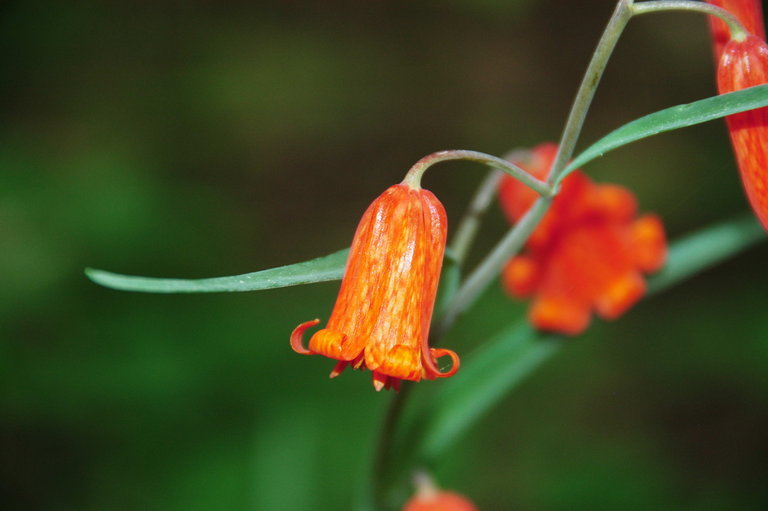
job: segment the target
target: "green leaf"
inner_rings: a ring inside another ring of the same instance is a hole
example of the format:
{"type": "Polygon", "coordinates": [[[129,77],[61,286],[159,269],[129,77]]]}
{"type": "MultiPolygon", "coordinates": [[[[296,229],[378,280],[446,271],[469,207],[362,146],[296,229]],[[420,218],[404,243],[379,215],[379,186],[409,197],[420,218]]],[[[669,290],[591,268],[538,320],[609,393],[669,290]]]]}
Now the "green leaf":
{"type": "MultiPolygon", "coordinates": [[[[461,436],[494,406],[507,396],[509,392],[559,350],[564,343],[563,337],[534,331],[527,323],[515,322],[492,337],[475,352],[464,358],[460,371],[441,385],[439,389],[403,430],[405,436],[410,434],[417,438],[401,439],[399,444],[413,446],[417,462],[429,462],[439,457],[461,436]]],[[[755,219],[750,217],[727,221],[708,228],[675,242],[670,248],[666,267],[648,281],[651,292],[659,292],[690,277],[702,270],[732,256],[761,241],[768,240],[765,232],[755,219]]]]}
{"type": "Polygon", "coordinates": [[[662,270],[649,279],[649,293],[661,291],[732,256],[759,242],[768,239],[768,235],[759,223],[753,216],[749,216],[720,223],[705,230],[688,236],[676,241],[669,249],[667,261],[662,270]]]}
{"type": "Polygon", "coordinates": [[[607,135],[586,149],[569,164],[561,175],[560,180],[574,170],[614,149],[638,140],[664,132],[698,124],[740,112],[768,106],[768,85],[760,85],[745,89],[673,107],[650,114],[622,126],[607,135]]]}
{"type": "Polygon", "coordinates": [[[557,351],[562,341],[558,336],[536,334],[527,323],[515,323],[498,333],[483,345],[462,367],[458,373],[446,382],[434,402],[423,442],[418,451],[418,458],[427,461],[433,460],[443,452],[463,433],[508,393],[515,386],[557,351]]]}
{"type": "Polygon", "coordinates": [[[268,289],[327,281],[338,280],[343,276],[349,249],[344,249],[329,255],[300,263],[239,275],[213,278],[193,279],[178,279],[145,277],[124,275],[90,268],[85,269],[86,275],[94,282],[103,286],[118,290],[157,293],[196,293],[219,292],[238,292],[268,289]]]}

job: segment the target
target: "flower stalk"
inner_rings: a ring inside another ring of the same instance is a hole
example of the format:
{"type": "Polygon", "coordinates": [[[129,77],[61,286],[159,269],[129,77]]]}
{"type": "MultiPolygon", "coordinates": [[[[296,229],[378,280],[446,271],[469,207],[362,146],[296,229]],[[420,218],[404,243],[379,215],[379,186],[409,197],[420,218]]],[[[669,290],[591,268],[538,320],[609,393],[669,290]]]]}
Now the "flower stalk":
{"type": "Polygon", "coordinates": [[[548,178],[548,184],[553,185],[558,183],[563,170],[572,156],[593,98],[611,55],[618,41],[633,13],[633,0],[619,0],[613,13],[600,39],[580,85],[570,111],[558,145],[559,149],[548,178]]]}
{"type": "Polygon", "coordinates": [[[619,0],[615,9],[599,41],[577,93],[560,140],[558,152],[553,163],[547,182],[552,192],[539,198],[515,226],[511,229],[507,233],[463,283],[434,330],[436,338],[446,332],[460,315],[473,304],[480,295],[501,271],[506,261],[520,250],[547,212],[556,193],[560,177],[567,163],[571,159],[591,102],[609,59],[623,31],[632,15],[633,0],[619,0]]]}
{"type": "Polygon", "coordinates": [[[507,173],[535,191],[542,196],[550,198],[553,194],[553,189],[546,183],[532,176],[523,169],[504,159],[480,152],[467,150],[446,150],[430,154],[422,158],[413,165],[402,182],[414,188],[419,188],[423,174],[430,167],[441,162],[459,160],[478,162],[507,173]]]}

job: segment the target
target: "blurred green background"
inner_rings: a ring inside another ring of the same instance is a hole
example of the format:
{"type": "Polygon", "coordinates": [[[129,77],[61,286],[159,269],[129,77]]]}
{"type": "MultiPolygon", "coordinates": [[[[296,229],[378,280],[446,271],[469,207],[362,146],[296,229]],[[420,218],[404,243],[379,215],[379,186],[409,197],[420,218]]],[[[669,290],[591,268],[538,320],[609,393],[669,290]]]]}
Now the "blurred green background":
{"type": "MultiPolygon", "coordinates": [[[[330,314],[338,282],[247,294],[168,296],[122,293],[98,287],[83,278],[85,265],[133,274],[192,278],[243,273],[324,255],[347,245],[365,206],[421,156],[439,149],[466,148],[497,154],[556,138],[584,68],[613,3],[509,0],[178,2],[47,2],[6,3],[0,27],[2,54],[0,160],[0,507],[7,510],[335,510],[352,508],[389,395],[372,391],[370,375],[350,372],[330,382],[331,360],[297,356],[288,347],[288,333],[300,322],[330,314]]],[[[641,304],[615,324],[597,324],[526,382],[464,439],[437,470],[439,483],[471,496],[483,510],[759,510],[768,504],[768,243],[641,304]]],[[[595,162],[587,170],[598,179],[631,186],[644,209],[662,214],[672,238],[747,210],[722,121],[636,143],[595,162]]],[[[598,92],[581,146],[640,115],[715,93],[706,21],[698,15],[660,14],[632,21],[598,92]]],[[[524,310],[493,287],[442,344],[465,355],[524,310]]],[[[433,170],[424,183],[442,198],[454,226],[484,170],[474,165],[453,163],[433,170]]],[[[470,264],[505,230],[500,213],[493,209],[470,264]]]]}

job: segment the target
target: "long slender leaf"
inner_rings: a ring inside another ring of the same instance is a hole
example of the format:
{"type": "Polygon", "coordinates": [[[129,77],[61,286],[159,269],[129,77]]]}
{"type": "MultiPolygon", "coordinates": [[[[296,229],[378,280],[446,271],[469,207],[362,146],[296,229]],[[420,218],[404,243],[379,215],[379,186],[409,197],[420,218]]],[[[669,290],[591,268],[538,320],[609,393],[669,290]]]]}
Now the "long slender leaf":
{"type": "Polygon", "coordinates": [[[220,292],[238,292],[260,290],[342,279],[349,249],[344,249],[329,255],[295,264],[239,275],[213,278],[193,279],[177,279],[130,276],[89,268],[85,270],[86,275],[94,282],[103,286],[119,290],[158,293],[197,293],[220,292]]]}
{"type": "Polygon", "coordinates": [[[569,164],[561,176],[561,179],[574,170],[614,149],[638,140],[664,132],[698,124],[736,113],[761,107],[768,106],[768,85],[761,85],[665,109],[642,117],[620,127],[599,140],[586,149],[569,164]]]}
{"type": "MultiPolygon", "coordinates": [[[[417,436],[414,449],[418,462],[428,462],[435,459],[446,450],[490,409],[505,397],[515,386],[557,352],[563,343],[560,336],[538,333],[525,323],[513,323],[494,336],[475,353],[465,358],[458,374],[444,383],[431,401],[413,421],[421,427],[403,430],[417,436]]],[[[650,279],[649,286],[652,292],[659,292],[686,279],[704,269],[730,257],[761,241],[768,239],[756,220],[750,217],[727,221],[708,228],[678,241],[671,246],[667,264],[661,272],[650,279]]],[[[403,444],[411,444],[406,438],[403,444]]]]}

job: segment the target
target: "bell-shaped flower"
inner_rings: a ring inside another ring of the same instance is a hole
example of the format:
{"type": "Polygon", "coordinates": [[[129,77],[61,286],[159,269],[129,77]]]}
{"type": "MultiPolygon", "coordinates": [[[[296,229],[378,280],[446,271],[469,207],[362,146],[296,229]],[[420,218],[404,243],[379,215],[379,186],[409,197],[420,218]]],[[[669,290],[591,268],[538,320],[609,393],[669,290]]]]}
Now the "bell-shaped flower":
{"type": "MultiPolygon", "coordinates": [[[[666,254],[666,244],[663,226],[657,216],[647,215],[636,219],[637,207],[635,198],[626,188],[611,184],[596,184],[578,169],[566,177],[550,209],[528,241],[522,254],[512,258],[503,270],[502,279],[506,289],[512,295],[519,298],[534,297],[528,316],[535,328],[571,335],[579,334],[587,328],[593,311],[605,319],[614,319],[620,316],[642,297],[647,287],[643,275],[661,268],[666,254]]],[[[517,222],[536,199],[536,194],[513,178],[504,177],[499,189],[500,203],[510,222],[517,222]]],[[[516,163],[538,178],[546,179],[558,149],[555,144],[542,144],[531,151],[529,161],[516,163]]]]}
{"type": "Polygon", "coordinates": [[[375,390],[393,387],[397,389],[401,380],[417,380],[452,376],[459,368],[459,357],[451,350],[429,348],[428,343],[429,330],[440,275],[446,241],[447,223],[445,210],[437,198],[430,192],[411,183],[402,182],[389,188],[371,204],[361,219],[354,237],[338,297],[326,327],[312,335],[307,348],[302,345],[302,335],[306,329],[317,324],[319,320],[303,323],[296,328],[291,337],[291,345],[296,352],[303,354],[320,354],[338,361],[330,376],[335,377],[347,367],[372,370],[375,390]],[[435,360],[446,355],[453,361],[450,370],[441,373],[435,360]]]}

